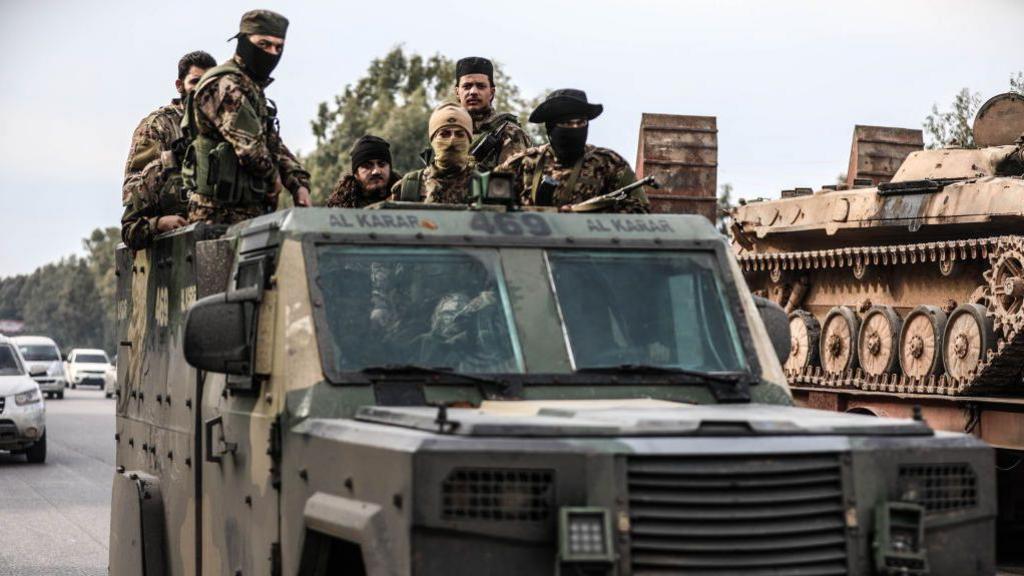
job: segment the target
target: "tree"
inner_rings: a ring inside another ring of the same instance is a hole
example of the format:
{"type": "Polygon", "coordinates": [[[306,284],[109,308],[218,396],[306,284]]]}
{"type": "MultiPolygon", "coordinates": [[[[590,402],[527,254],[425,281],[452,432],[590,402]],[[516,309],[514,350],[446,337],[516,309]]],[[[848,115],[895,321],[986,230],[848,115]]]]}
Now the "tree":
{"type": "Polygon", "coordinates": [[[720,186],[720,192],[717,201],[718,227],[719,231],[723,234],[728,235],[729,226],[732,221],[731,214],[735,206],[732,196],[734,187],[731,183],[726,183],[720,186]]]}
{"type": "MultiPolygon", "coordinates": [[[[975,147],[972,128],[974,118],[982,102],[980,93],[971,93],[965,86],[954,98],[951,111],[941,113],[935,103],[932,108],[932,113],[926,117],[923,127],[928,138],[927,148],[938,148],[950,146],[975,147]]],[[[1009,79],[1010,91],[1024,95],[1024,72],[1018,72],[1009,79]]]]}
{"type": "Polygon", "coordinates": [[[22,333],[46,335],[57,341],[65,351],[75,347],[103,348],[112,354],[116,350],[115,297],[116,292],[115,267],[115,250],[120,238],[120,228],[95,229],[82,243],[87,253],[84,258],[71,256],[38,268],[30,274],[0,279],[0,318],[24,321],[22,333]]]}
{"type": "Polygon", "coordinates": [[[116,296],[116,283],[115,272],[116,266],[115,253],[117,246],[121,241],[120,229],[116,227],[108,227],[104,229],[95,229],[88,238],[83,240],[83,246],[88,254],[88,266],[94,282],[99,300],[99,306],[101,314],[100,338],[104,348],[109,351],[116,347],[116,308],[115,304],[116,296]]]}
{"type": "MultiPolygon", "coordinates": [[[[394,169],[403,173],[423,166],[418,154],[429,146],[426,137],[429,115],[434,107],[447,100],[454,100],[454,62],[441,54],[428,57],[407,53],[398,45],[383,57],[373,60],[362,78],[349,85],[329,103],[322,102],[311,125],[317,147],[302,160],[312,176],[312,191],[315,202],[322,203],[339,177],[349,170],[351,147],[358,138],[366,134],[378,135],[391,143],[394,169]]],[[[498,87],[494,105],[497,110],[515,113],[525,122],[532,104],[522,98],[518,88],[503,71],[499,63],[495,63],[495,83],[498,87]]]]}
{"type": "Polygon", "coordinates": [[[932,112],[925,120],[923,125],[928,141],[927,148],[939,148],[949,146],[974,147],[974,142],[971,124],[981,103],[980,93],[972,93],[965,86],[955,97],[950,111],[944,112],[939,111],[937,104],[933,104],[932,112]]]}

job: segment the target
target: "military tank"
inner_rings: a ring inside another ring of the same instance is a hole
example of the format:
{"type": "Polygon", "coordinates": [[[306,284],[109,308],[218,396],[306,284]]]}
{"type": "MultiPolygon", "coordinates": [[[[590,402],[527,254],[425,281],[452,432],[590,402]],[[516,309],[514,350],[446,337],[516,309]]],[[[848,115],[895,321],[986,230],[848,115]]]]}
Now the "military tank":
{"type": "Polygon", "coordinates": [[[785,368],[790,383],[797,386],[939,396],[1024,395],[1024,179],[1024,96],[1010,93],[991,98],[979,110],[973,126],[976,148],[921,149],[906,156],[890,180],[849,189],[791,190],[778,200],[750,202],[734,210],[732,228],[738,260],[752,289],[787,308],[793,343],[785,368]]]}

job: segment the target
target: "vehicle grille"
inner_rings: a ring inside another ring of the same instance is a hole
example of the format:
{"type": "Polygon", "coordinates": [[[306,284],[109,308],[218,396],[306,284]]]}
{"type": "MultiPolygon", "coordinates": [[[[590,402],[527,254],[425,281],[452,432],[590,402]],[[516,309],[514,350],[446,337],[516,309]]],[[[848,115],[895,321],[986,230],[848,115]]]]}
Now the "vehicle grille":
{"type": "Polygon", "coordinates": [[[2,414],[5,408],[6,401],[6,397],[2,396],[0,396],[0,414],[2,414]]]}
{"type": "Polygon", "coordinates": [[[521,469],[457,468],[448,475],[442,485],[442,517],[447,520],[529,521],[533,522],[547,520],[551,515],[554,499],[554,474],[553,470],[521,469]]]}
{"type": "Polygon", "coordinates": [[[704,457],[656,456],[630,457],[628,471],[632,571],[634,575],[679,573],[709,575],[738,574],[784,576],[847,574],[846,540],[840,463],[836,454],[808,454],[771,457],[704,457]]]}
{"type": "Polygon", "coordinates": [[[18,429],[15,423],[10,420],[0,420],[0,439],[8,440],[17,438],[18,429]]]}
{"type": "Polygon", "coordinates": [[[899,481],[904,500],[914,501],[922,505],[928,513],[939,513],[975,507],[977,503],[977,483],[976,476],[971,466],[965,463],[953,464],[924,464],[902,465],[899,470],[899,481]]]}

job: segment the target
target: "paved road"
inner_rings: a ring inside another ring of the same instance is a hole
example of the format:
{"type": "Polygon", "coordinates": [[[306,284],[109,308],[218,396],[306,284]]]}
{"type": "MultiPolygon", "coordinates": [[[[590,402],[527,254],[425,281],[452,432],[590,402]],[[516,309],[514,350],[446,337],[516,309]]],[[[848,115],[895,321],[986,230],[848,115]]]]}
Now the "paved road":
{"type": "Polygon", "coordinates": [[[115,455],[113,437],[115,428],[114,401],[105,399],[102,392],[90,387],[86,389],[68,390],[63,400],[48,400],[46,405],[48,454],[45,464],[31,465],[26,463],[23,456],[0,454],[0,576],[98,576],[107,574],[109,518],[109,506],[115,455]]]}

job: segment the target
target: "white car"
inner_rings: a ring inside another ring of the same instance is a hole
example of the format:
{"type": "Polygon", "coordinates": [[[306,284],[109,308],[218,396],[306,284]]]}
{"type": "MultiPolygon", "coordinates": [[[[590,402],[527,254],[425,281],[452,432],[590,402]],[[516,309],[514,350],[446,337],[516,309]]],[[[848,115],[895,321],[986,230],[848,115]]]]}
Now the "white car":
{"type": "Polygon", "coordinates": [[[115,355],[113,363],[109,365],[105,374],[104,394],[106,398],[111,398],[115,396],[117,392],[117,356],[115,355]]]}
{"type": "Polygon", "coordinates": [[[68,356],[67,365],[67,371],[71,387],[76,388],[80,385],[93,385],[102,390],[105,386],[106,374],[110,365],[110,361],[105,351],[98,349],[73,349],[68,356]]]}
{"type": "Polygon", "coordinates": [[[33,377],[44,374],[45,369],[37,369],[34,374],[28,371],[15,345],[4,337],[0,335],[0,450],[26,454],[29,463],[43,463],[46,457],[45,408],[42,393],[33,377]]]}
{"type": "Polygon", "coordinates": [[[34,377],[40,388],[47,398],[55,397],[61,400],[64,396],[64,391],[67,385],[67,378],[59,349],[55,342],[51,338],[40,336],[17,336],[9,339],[16,346],[29,372],[35,373],[41,369],[45,372],[40,376],[34,377]]]}

